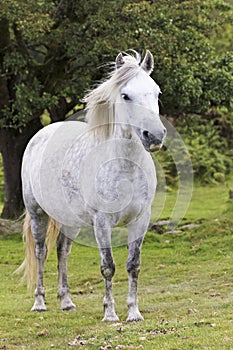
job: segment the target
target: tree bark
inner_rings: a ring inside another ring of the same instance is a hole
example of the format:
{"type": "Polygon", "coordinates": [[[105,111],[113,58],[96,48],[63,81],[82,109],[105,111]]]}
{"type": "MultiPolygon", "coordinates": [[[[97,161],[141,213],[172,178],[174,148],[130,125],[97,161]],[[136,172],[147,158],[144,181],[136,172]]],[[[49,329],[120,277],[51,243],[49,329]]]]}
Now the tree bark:
{"type": "Polygon", "coordinates": [[[5,199],[2,213],[2,217],[7,218],[15,219],[22,213],[23,207],[21,188],[21,181],[20,177],[22,153],[21,148],[18,143],[17,136],[12,134],[14,133],[7,131],[9,132],[4,132],[1,138],[2,150],[2,155],[4,171],[4,195],[5,199]]]}
{"type": "MultiPolygon", "coordinates": [[[[21,164],[24,151],[29,141],[35,133],[39,131],[42,126],[40,120],[41,111],[37,113],[34,117],[23,129],[8,127],[7,126],[0,128],[0,153],[2,154],[4,174],[4,206],[1,215],[2,217],[10,219],[16,219],[22,214],[24,207],[22,195],[21,180],[21,164]]],[[[75,102],[71,102],[68,104],[64,98],[60,98],[59,102],[57,107],[50,111],[52,122],[63,120],[66,114],[75,104],[75,102]]]]}
{"type": "Polygon", "coordinates": [[[4,172],[4,205],[3,210],[1,215],[3,218],[14,219],[18,218],[22,213],[24,208],[22,196],[21,179],[21,165],[23,154],[27,144],[32,136],[41,128],[41,124],[39,118],[37,118],[24,128],[22,132],[16,129],[12,128],[5,128],[0,129],[0,151],[2,155],[4,172]]]}

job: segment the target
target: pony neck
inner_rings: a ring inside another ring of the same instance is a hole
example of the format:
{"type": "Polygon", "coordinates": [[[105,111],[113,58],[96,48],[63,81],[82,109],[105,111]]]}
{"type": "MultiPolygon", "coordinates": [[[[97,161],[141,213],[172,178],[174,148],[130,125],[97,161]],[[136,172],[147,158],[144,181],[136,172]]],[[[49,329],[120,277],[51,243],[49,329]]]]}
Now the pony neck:
{"type": "Polygon", "coordinates": [[[126,123],[120,122],[115,122],[114,127],[113,136],[111,136],[115,139],[131,139],[132,137],[132,129],[130,125],[126,123]]]}
{"type": "Polygon", "coordinates": [[[121,110],[121,107],[120,109],[117,103],[114,107],[114,121],[113,134],[113,138],[115,138],[120,139],[118,138],[127,139],[131,139],[133,135],[132,134],[132,128],[130,124],[129,123],[128,124],[124,115],[124,110],[121,110]]]}

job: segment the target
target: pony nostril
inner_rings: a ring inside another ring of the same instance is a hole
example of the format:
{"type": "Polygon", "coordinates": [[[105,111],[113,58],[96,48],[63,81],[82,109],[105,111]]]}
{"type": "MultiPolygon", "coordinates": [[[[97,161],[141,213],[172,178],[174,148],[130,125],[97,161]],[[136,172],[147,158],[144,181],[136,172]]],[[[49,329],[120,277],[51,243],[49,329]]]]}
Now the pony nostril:
{"type": "Polygon", "coordinates": [[[142,133],[143,138],[145,139],[149,138],[149,132],[146,130],[145,129],[142,133]]]}
{"type": "Polygon", "coordinates": [[[167,132],[166,128],[164,128],[163,133],[163,134],[165,137],[167,132]]]}

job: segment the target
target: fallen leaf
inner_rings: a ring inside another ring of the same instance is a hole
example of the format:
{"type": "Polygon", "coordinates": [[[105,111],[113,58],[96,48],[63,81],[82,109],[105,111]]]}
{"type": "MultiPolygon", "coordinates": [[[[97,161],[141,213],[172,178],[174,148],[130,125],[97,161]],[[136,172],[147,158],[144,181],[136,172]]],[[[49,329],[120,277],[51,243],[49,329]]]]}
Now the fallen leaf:
{"type": "Polygon", "coordinates": [[[102,346],[100,346],[99,350],[105,350],[113,348],[112,347],[112,345],[110,344],[105,344],[102,346]]]}
{"type": "Polygon", "coordinates": [[[221,296],[221,293],[217,292],[213,292],[209,295],[212,297],[217,297],[221,296]]]}
{"type": "Polygon", "coordinates": [[[164,269],[165,267],[165,265],[161,264],[160,264],[158,268],[160,269],[164,269]]]}
{"type": "Polygon", "coordinates": [[[79,334],[74,340],[68,343],[69,346],[82,346],[87,344],[88,342],[87,340],[81,339],[81,337],[79,334]]]}
{"type": "Polygon", "coordinates": [[[37,333],[37,336],[44,336],[49,334],[49,331],[46,329],[45,329],[41,330],[41,331],[37,333]]]}

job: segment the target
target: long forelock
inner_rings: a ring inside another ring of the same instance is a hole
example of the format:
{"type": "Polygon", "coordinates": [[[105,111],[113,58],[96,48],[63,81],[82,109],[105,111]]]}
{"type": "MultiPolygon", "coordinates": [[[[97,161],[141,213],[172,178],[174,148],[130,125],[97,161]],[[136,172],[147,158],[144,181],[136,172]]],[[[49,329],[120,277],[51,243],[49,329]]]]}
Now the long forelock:
{"type": "Polygon", "coordinates": [[[86,118],[90,128],[94,131],[95,135],[99,135],[106,139],[110,136],[114,129],[114,104],[119,93],[122,87],[125,85],[138,74],[141,69],[139,65],[139,55],[134,56],[128,55],[124,57],[125,63],[119,68],[112,71],[109,75],[108,79],[101,83],[98,87],[87,93],[83,100],[86,104],[86,112],[87,110],[86,118]]]}

